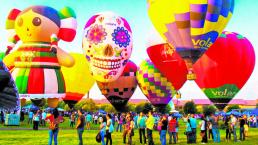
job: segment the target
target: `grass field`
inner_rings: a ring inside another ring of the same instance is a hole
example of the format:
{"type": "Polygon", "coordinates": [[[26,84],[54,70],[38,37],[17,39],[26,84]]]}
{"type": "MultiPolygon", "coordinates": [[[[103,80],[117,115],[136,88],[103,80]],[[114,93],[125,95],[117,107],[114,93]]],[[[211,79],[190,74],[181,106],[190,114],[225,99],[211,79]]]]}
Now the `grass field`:
{"type": "MultiPolygon", "coordinates": [[[[0,145],[46,145],[48,140],[48,130],[44,129],[38,130],[39,131],[27,130],[31,127],[25,124],[27,123],[22,123],[20,127],[16,127],[12,126],[13,127],[0,126],[0,141],[0,145]],[[6,130],[1,130],[2,129],[8,129],[6,130]]],[[[61,126],[58,137],[58,143],[61,145],[74,145],[78,144],[77,133],[75,129],[72,129],[68,127],[68,123],[66,120],[61,126]]],[[[258,129],[249,128],[249,137],[247,137],[246,141],[234,143],[233,141],[227,142],[225,140],[225,130],[220,131],[221,135],[221,139],[222,141],[219,145],[239,144],[244,145],[258,145],[258,129]]],[[[95,137],[98,131],[96,130],[85,130],[84,134],[83,135],[84,144],[87,145],[95,145],[100,144],[95,141],[95,137]]],[[[115,145],[122,145],[122,133],[118,132],[114,132],[112,135],[113,143],[115,145]]],[[[186,136],[183,134],[184,126],[181,121],[181,125],[179,133],[179,145],[183,145],[186,144],[186,136]]],[[[133,144],[136,145],[140,145],[139,141],[139,137],[138,130],[135,130],[135,135],[133,138],[133,144]]],[[[156,131],[154,131],[154,139],[155,145],[160,145],[159,137],[159,133],[156,131]]],[[[198,142],[197,144],[200,144],[200,141],[199,132],[197,132],[198,142]]],[[[215,145],[210,139],[208,144],[215,145]]],[[[95,129],[98,126],[94,126],[95,129]]],[[[239,136],[239,131],[237,133],[239,136]]],[[[167,138],[168,140],[168,136],[167,134],[167,138]]]]}

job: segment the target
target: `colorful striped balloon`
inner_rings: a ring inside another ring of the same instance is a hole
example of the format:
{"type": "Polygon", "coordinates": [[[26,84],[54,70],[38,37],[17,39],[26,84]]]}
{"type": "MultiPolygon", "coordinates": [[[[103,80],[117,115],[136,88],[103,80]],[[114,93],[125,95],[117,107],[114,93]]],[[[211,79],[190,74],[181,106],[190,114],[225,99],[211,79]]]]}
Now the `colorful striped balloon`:
{"type": "Polygon", "coordinates": [[[149,100],[154,106],[165,105],[169,103],[175,93],[175,90],[171,82],[169,82],[167,78],[155,67],[151,61],[147,59],[148,60],[144,60],[140,65],[137,72],[137,78],[140,88],[143,93],[149,100]]]}
{"type": "Polygon", "coordinates": [[[194,79],[195,75],[189,75],[193,73],[192,66],[202,55],[215,41],[224,29],[225,28],[233,13],[234,5],[234,0],[148,0],[148,13],[151,20],[153,24],[157,30],[160,34],[166,41],[174,46],[176,50],[187,63],[188,71],[188,79],[194,79]]]}

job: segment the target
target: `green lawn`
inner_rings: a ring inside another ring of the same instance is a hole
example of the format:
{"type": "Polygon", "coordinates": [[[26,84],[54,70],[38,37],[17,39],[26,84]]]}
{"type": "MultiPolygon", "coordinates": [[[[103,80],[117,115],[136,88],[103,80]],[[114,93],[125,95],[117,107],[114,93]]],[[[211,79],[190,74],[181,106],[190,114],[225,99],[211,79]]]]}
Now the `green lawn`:
{"type": "MultiPolygon", "coordinates": [[[[28,125],[25,124],[27,123],[22,123],[20,127],[10,126],[9,127],[0,125],[0,141],[0,145],[46,145],[48,140],[48,130],[42,130],[42,129],[38,131],[28,130],[23,130],[25,129],[32,128],[28,125]],[[9,129],[7,130],[1,130],[2,129],[9,129]]],[[[61,123],[61,128],[59,132],[58,141],[60,145],[74,145],[78,144],[77,133],[75,129],[71,129],[68,125],[70,123],[67,121],[62,124],[61,123]]],[[[248,136],[246,140],[247,141],[235,143],[237,144],[246,145],[258,145],[258,139],[257,141],[258,133],[258,129],[254,129],[253,128],[249,129],[249,138],[248,136]]],[[[97,133],[97,130],[92,130],[88,131],[89,130],[85,131],[83,135],[84,143],[86,145],[92,145],[99,144],[95,141],[95,137],[97,133]]],[[[184,128],[183,122],[180,122],[181,126],[180,125],[179,142],[178,144],[182,145],[186,144],[186,137],[183,133],[184,131],[183,126],[184,128]]],[[[118,133],[116,132],[112,134],[113,142],[114,145],[122,145],[122,133],[118,133]]],[[[220,145],[224,145],[233,144],[233,141],[227,142],[225,142],[225,130],[221,130],[220,133],[221,133],[221,137],[222,143],[221,141],[220,145]]],[[[133,141],[134,145],[140,145],[139,142],[139,135],[137,130],[135,130],[135,136],[133,137],[133,141]]],[[[160,145],[159,136],[158,132],[156,130],[154,133],[154,139],[155,145],[160,145]]],[[[200,141],[199,132],[197,133],[198,139],[198,144],[200,144],[200,141]]],[[[209,144],[214,145],[212,144],[216,145],[210,140],[209,140],[209,144]]],[[[95,129],[98,126],[94,126],[95,129]]],[[[239,136],[239,131],[237,133],[239,136]]],[[[168,139],[168,134],[167,137],[168,139]]]]}

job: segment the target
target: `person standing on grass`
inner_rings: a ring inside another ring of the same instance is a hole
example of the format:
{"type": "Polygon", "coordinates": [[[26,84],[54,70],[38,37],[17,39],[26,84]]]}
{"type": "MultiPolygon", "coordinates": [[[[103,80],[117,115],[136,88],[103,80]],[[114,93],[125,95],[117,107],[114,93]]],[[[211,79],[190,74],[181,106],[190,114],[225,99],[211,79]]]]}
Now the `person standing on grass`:
{"type": "Polygon", "coordinates": [[[100,125],[100,131],[101,141],[102,145],[105,145],[105,141],[104,138],[105,140],[106,128],[106,117],[101,118],[103,117],[101,117],[100,121],[99,119],[100,125]]]}
{"type": "Polygon", "coordinates": [[[163,115],[162,119],[161,117],[161,125],[162,123],[161,127],[160,136],[160,140],[162,145],[166,145],[166,135],[168,123],[166,115],[163,115]]]}
{"type": "Polygon", "coordinates": [[[123,117],[120,113],[117,117],[117,124],[118,124],[116,129],[117,133],[119,129],[120,132],[122,132],[123,118],[123,117]]]}
{"type": "Polygon", "coordinates": [[[94,120],[95,125],[97,125],[98,121],[98,117],[100,117],[96,114],[95,113],[94,120]]]}
{"type": "Polygon", "coordinates": [[[168,128],[169,138],[169,144],[172,144],[172,138],[173,136],[173,141],[175,145],[177,141],[176,132],[176,126],[177,122],[176,117],[174,117],[171,119],[170,120],[168,124],[168,128]]]}
{"type": "Polygon", "coordinates": [[[90,113],[89,112],[86,116],[86,129],[89,130],[90,130],[90,126],[92,119],[92,117],[90,113]]]}
{"type": "Polygon", "coordinates": [[[191,113],[190,122],[192,130],[193,139],[194,139],[193,143],[196,143],[196,136],[197,138],[196,134],[197,122],[197,121],[193,113],[192,115],[191,113]]]}
{"type": "Polygon", "coordinates": [[[210,119],[212,126],[212,130],[213,138],[214,142],[215,142],[219,143],[220,141],[220,135],[218,121],[219,121],[219,117],[214,115],[215,114],[212,114],[210,119]]]}
{"type": "Polygon", "coordinates": [[[232,113],[231,115],[231,126],[234,138],[234,142],[237,142],[237,136],[236,132],[237,124],[237,119],[232,113]]]}
{"type": "Polygon", "coordinates": [[[126,127],[127,129],[128,143],[130,145],[132,145],[132,138],[134,135],[134,123],[132,115],[128,115],[126,119],[127,119],[127,123],[126,127]]]}
{"type": "Polygon", "coordinates": [[[176,139],[178,143],[178,139],[179,125],[179,118],[175,117],[176,119],[176,139]]]}
{"type": "Polygon", "coordinates": [[[123,143],[126,144],[126,139],[128,131],[127,128],[127,117],[131,114],[127,113],[125,117],[123,119],[123,143]]]}
{"type": "Polygon", "coordinates": [[[210,123],[210,118],[208,118],[207,126],[208,128],[208,137],[210,140],[210,137],[213,141],[212,125],[211,121],[210,123]]]}
{"type": "Polygon", "coordinates": [[[146,120],[147,134],[148,141],[148,145],[154,145],[152,133],[155,121],[154,117],[153,116],[153,112],[151,111],[149,111],[148,115],[148,119],[146,120]]]}
{"type": "Polygon", "coordinates": [[[75,124],[75,113],[73,111],[70,117],[70,127],[72,127],[72,129],[75,124]]]}
{"type": "Polygon", "coordinates": [[[28,114],[28,124],[32,124],[33,114],[34,114],[32,110],[30,110],[28,114]]]}
{"type": "Polygon", "coordinates": [[[140,112],[137,122],[139,130],[140,143],[142,144],[143,143],[142,140],[142,136],[144,140],[144,144],[146,144],[146,134],[145,133],[146,125],[145,121],[146,123],[146,118],[143,113],[144,112],[140,112]]]}
{"type": "Polygon", "coordinates": [[[110,143],[110,145],[112,145],[112,138],[111,134],[113,131],[113,126],[111,116],[112,115],[108,114],[106,116],[107,120],[106,131],[106,145],[108,145],[109,141],[110,143]]]}
{"type": "Polygon", "coordinates": [[[4,116],[4,112],[2,111],[1,110],[0,117],[1,122],[3,125],[5,121],[4,116]]]}
{"type": "Polygon", "coordinates": [[[230,120],[230,116],[229,116],[227,117],[226,117],[224,125],[225,125],[226,131],[226,141],[232,140],[231,139],[231,129],[230,120]]]}
{"type": "Polygon", "coordinates": [[[186,124],[185,134],[187,138],[187,144],[189,144],[193,143],[192,126],[191,128],[190,119],[189,120],[188,115],[185,119],[184,117],[184,121],[186,124]]]}
{"type": "Polygon", "coordinates": [[[82,137],[84,130],[85,122],[85,118],[83,114],[82,110],[78,110],[78,119],[76,127],[78,135],[79,141],[79,145],[83,145],[83,141],[82,137]]]}
{"type": "Polygon", "coordinates": [[[203,117],[202,115],[200,124],[201,134],[202,139],[201,142],[202,144],[206,144],[208,142],[207,137],[207,122],[204,116],[203,117]]]}
{"type": "Polygon", "coordinates": [[[38,128],[40,120],[39,114],[40,110],[39,110],[34,114],[33,119],[33,130],[38,130],[38,128]]]}
{"type": "Polygon", "coordinates": [[[59,113],[56,107],[55,109],[54,109],[52,114],[46,117],[46,121],[49,122],[49,140],[48,145],[52,145],[52,141],[54,137],[54,145],[57,145],[58,143],[57,137],[58,139],[59,125],[60,121],[59,120],[59,113]]]}
{"type": "Polygon", "coordinates": [[[244,127],[246,123],[246,119],[245,121],[244,117],[243,117],[239,119],[240,131],[240,140],[243,141],[245,140],[245,136],[244,127]]]}
{"type": "Polygon", "coordinates": [[[46,127],[44,126],[46,126],[46,121],[45,120],[47,116],[47,113],[44,111],[42,111],[42,126],[46,127]]]}
{"type": "Polygon", "coordinates": [[[133,120],[135,125],[135,129],[138,129],[138,122],[137,124],[138,118],[138,114],[136,114],[138,113],[134,114],[133,120]]]}

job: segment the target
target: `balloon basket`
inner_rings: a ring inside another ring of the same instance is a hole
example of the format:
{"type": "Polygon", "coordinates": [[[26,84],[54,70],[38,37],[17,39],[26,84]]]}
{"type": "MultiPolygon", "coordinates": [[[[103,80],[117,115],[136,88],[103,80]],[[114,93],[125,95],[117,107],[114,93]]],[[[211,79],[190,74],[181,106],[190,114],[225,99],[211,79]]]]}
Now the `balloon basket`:
{"type": "Polygon", "coordinates": [[[48,98],[47,101],[48,106],[52,108],[56,108],[57,107],[59,102],[59,98],[48,98]]]}
{"type": "Polygon", "coordinates": [[[192,73],[191,74],[187,74],[187,80],[195,80],[196,78],[196,74],[192,73]]]}

